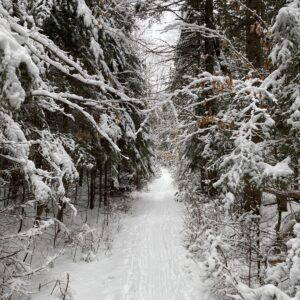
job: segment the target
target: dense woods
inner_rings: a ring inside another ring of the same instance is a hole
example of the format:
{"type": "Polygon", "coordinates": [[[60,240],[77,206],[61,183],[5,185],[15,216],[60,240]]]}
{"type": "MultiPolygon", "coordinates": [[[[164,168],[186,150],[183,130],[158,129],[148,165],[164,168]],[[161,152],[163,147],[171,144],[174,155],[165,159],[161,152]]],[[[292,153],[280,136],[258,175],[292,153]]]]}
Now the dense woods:
{"type": "Polygon", "coordinates": [[[179,198],[187,203],[187,225],[186,246],[197,260],[204,260],[207,278],[218,299],[284,299],[297,294],[299,283],[299,223],[299,187],[298,119],[299,115],[298,95],[299,85],[297,58],[299,54],[299,1],[263,1],[257,0],[235,1],[207,1],[185,1],[182,7],[181,35],[177,46],[172,87],[176,95],[174,102],[177,107],[181,131],[177,140],[180,160],[178,169],[179,187],[179,198]]]}
{"type": "MultiPolygon", "coordinates": [[[[95,256],[102,242],[109,239],[109,221],[114,210],[127,210],[128,203],[124,200],[133,189],[140,188],[154,173],[157,162],[171,167],[178,185],[177,200],[185,206],[185,245],[193,261],[200,266],[199,282],[204,281],[211,291],[211,299],[298,299],[300,295],[300,211],[299,162],[300,94],[299,90],[300,0],[173,0],[169,1],[91,0],[0,0],[0,280],[0,299],[25,299],[29,298],[28,280],[51,265],[64,250],[68,249],[75,261],[79,252],[82,259],[88,262],[95,256]],[[166,43],[161,48],[151,49],[135,36],[137,21],[148,19],[158,22],[165,12],[172,12],[177,20],[165,30],[175,29],[180,33],[175,47],[166,43]],[[169,77],[158,92],[153,93],[142,54],[145,50],[175,61],[169,77]],[[89,227],[92,222],[100,223],[102,232],[98,235],[89,227]]],[[[67,292],[58,295],[67,300],[67,292]]]]}
{"type": "Polygon", "coordinates": [[[132,13],[135,7],[113,1],[34,1],[0,1],[0,8],[0,119],[1,167],[0,176],[1,214],[0,253],[1,299],[10,299],[14,293],[26,294],[26,279],[38,269],[46,267],[51,260],[35,268],[31,258],[40,250],[34,250],[43,231],[47,231],[55,246],[60,247],[67,230],[64,223],[69,224],[73,214],[87,210],[100,209],[100,214],[106,214],[108,219],[112,203],[111,197],[141,185],[152,173],[151,161],[153,156],[148,124],[144,124],[143,110],[148,106],[141,98],[147,93],[143,75],[143,68],[133,42],[130,38],[134,23],[132,13]]]}

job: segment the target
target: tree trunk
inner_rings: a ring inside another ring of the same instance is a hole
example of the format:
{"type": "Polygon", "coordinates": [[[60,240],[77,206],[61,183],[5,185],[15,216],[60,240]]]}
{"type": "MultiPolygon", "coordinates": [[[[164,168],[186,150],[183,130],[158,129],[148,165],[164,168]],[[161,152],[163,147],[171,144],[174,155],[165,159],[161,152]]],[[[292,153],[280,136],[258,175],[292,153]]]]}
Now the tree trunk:
{"type": "Polygon", "coordinates": [[[79,182],[78,183],[81,188],[83,184],[84,170],[82,166],[79,170],[79,182]]]}
{"type": "MultiPolygon", "coordinates": [[[[209,37],[205,37],[205,53],[206,57],[205,62],[205,70],[213,75],[214,71],[214,38],[209,37]]],[[[205,3],[205,21],[206,27],[210,29],[214,29],[215,28],[214,23],[213,4],[213,0],[206,0],[205,3]]]]}
{"type": "Polygon", "coordinates": [[[64,212],[65,204],[61,199],[58,204],[58,208],[57,217],[56,217],[58,221],[63,222],[63,216],[64,212]]]}
{"type": "Polygon", "coordinates": [[[260,208],[262,200],[262,191],[260,191],[257,187],[252,184],[251,183],[248,178],[245,178],[244,181],[243,200],[243,210],[247,212],[252,212],[257,215],[261,214],[260,213],[260,208]]]}
{"type": "Polygon", "coordinates": [[[44,211],[45,205],[44,203],[36,202],[36,215],[35,219],[34,224],[35,227],[39,227],[40,225],[41,218],[44,211]]]}
{"type": "Polygon", "coordinates": [[[97,171],[97,168],[95,167],[93,167],[91,171],[90,188],[90,199],[89,203],[90,205],[90,209],[94,209],[95,205],[95,189],[96,185],[95,183],[97,171]]]}
{"type": "Polygon", "coordinates": [[[108,206],[108,161],[106,161],[104,167],[104,206],[108,206]]]}
{"type": "Polygon", "coordinates": [[[102,201],[102,195],[103,191],[102,182],[102,174],[103,176],[102,168],[102,164],[100,163],[98,164],[99,174],[99,208],[101,207],[102,201]]]}
{"type": "Polygon", "coordinates": [[[261,31],[262,25],[260,19],[262,15],[263,9],[263,4],[262,0],[247,0],[246,4],[248,9],[246,11],[246,53],[247,57],[252,64],[256,68],[260,68],[263,64],[263,55],[261,43],[261,31]]]}

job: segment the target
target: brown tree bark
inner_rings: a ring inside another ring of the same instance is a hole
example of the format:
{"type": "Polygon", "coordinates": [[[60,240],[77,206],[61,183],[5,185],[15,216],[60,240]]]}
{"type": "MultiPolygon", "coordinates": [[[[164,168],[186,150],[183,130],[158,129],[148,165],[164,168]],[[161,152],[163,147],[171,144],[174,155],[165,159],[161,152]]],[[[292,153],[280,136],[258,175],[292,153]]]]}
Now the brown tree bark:
{"type": "Polygon", "coordinates": [[[262,197],[262,192],[259,190],[249,182],[250,181],[246,179],[245,182],[245,184],[243,192],[243,200],[244,198],[243,205],[243,210],[247,212],[253,212],[253,213],[258,215],[260,214],[259,209],[261,205],[262,197]]]}
{"type": "MultiPolygon", "coordinates": [[[[212,74],[214,73],[214,38],[209,37],[205,37],[205,53],[206,57],[205,62],[205,67],[206,71],[212,74]]],[[[205,23],[207,28],[211,29],[215,29],[214,21],[213,6],[213,0],[206,0],[205,3],[205,23]]]]}
{"type": "Polygon", "coordinates": [[[262,25],[260,19],[263,13],[263,0],[247,0],[246,4],[248,9],[246,11],[246,53],[247,57],[252,64],[256,68],[260,68],[263,64],[263,54],[261,42],[261,27],[262,25]]]}
{"type": "MultiPolygon", "coordinates": [[[[263,0],[247,0],[246,3],[247,8],[246,13],[246,53],[249,60],[255,68],[260,68],[263,64],[263,55],[261,41],[261,32],[260,27],[262,26],[261,21],[261,17],[263,13],[263,0]]],[[[262,198],[262,192],[250,183],[248,179],[245,179],[244,196],[244,200],[243,207],[245,211],[252,211],[256,214],[259,214],[259,208],[261,204],[262,198]]],[[[253,142],[259,142],[260,138],[256,136],[253,138],[253,142]]]]}

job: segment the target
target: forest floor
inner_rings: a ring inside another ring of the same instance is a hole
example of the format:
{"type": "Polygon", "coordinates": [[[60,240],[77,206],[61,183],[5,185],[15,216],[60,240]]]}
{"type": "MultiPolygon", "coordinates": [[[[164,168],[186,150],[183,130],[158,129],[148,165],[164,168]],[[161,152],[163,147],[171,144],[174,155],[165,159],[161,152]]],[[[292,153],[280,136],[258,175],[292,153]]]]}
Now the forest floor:
{"type": "MultiPolygon", "coordinates": [[[[134,201],[132,209],[121,221],[121,227],[114,240],[110,254],[101,256],[96,261],[89,263],[81,262],[77,263],[69,262],[60,264],[50,271],[51,276],[68,272],[70,276],[70,283],[69,288],[72,295],[69,299],[80,300],[180,300],[210,299],[204,292],[196,265],[187,258],[187,253],[182,244],[183,232],[183,209],[181,204],[175,201],[176,188],[173,183],[173,179],[167,170],[163,168],[161,176],[150,183],[147,190],[133,193],[134,201]]],[[[34,296],[33,299],[58,299],[50,295],[50,288],[34,296]]]]}

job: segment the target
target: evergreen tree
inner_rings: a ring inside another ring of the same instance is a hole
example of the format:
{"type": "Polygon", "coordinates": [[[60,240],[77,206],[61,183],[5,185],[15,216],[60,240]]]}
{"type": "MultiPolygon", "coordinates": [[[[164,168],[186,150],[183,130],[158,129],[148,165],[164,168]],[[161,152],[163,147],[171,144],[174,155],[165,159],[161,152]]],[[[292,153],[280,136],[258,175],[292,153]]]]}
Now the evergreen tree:
{"type": "Polygon", "coordinates": [[[152,144],[149,126],[144,120],[147,105],[144,100],[147,92],[143,72],[143,67],[138,57],[136,46],[131,35],[134,28],[134,7],[123,1],[85,1],[81,0],[61,1],[27,1],[0,1],[0,133],[1,197],[6,199],[2,211],[20,219],[19,234],[10,235],[11,228],[5,233],[1,232],[0,240],[10,239],[9,243],[1,244],[0,250],[5,256],[0,262],[1,284],[1,294],[8,298],[15,293],[26,293],[26,282],[15,285],[14,276],[22,278],[28,273],[37,271],[31,268],[26,251],[32,247],[32,238],[48,227],[54,227],[54,244],[63,231],[66,214],[71,208],[76,215],[76,204],[94,209],[98,199],[100,205],[104,204],[109,218],[111,206],[109,199],[113,191],[130,189],[152,174],[152,144]],[[32,210],[32,204],[36,208],[31,224],[23,223],[23,216],[32,210]],[[77,198],[78,189],[86,188],[89,194],[79,201],[88,201],[80,204],[77,198]],[[17,248],[10,248],[14,242],[17,248]]]}
{"type": "MultiPolygon", "coordinates": [[[[290,84],[292,78],[281,72],[283,68],[278,54],[282,45],[294,45],[286,40],[290,35],[285,32],[278,34],[278,28],[293,28],[290,24],[283,23],[294,18],[285,18],[282,25],[278,26],[278,21],[285,9],[280,10],[274,26],[270,29],[281,3],[269,3],[275,9],[270,12],[265,1],[214,1],[212,11],[210,1],[192,2],[186,1],[183,11],[184,21],[176,55],[176,66],[173,85],[174,102],[178,108],[181,131],[179,138],[180,150],[180,158],[178,175],[180,192],[178,196],[186,201],[188,210],[187,225],[188,229],[187,246],[195,255],[205,252],[207,256],[207,273],[221,299],[225,299],[227,294],[237,294],[248,299],[244,291],[240,289],[238,283],[243,282],[249,286],[263,284],[264,273],[268,270],[263,267],[262,257],[280,242],[278,238],[282,212],[286,208],[287,198],[283,196],[283,190],[291,176],[299,177],[295,172],[298,161],[297,154],[290,160],[291,151],[287,151],[287,142],[284,137],[292,123],[287,114],[281,115],[290,108],[282,109],[286,103],[287,89],[283,93],[282,80],[287,79],[290,84]],[[276,201],[278,208],[278,222],[272,233],[272,245],[266,243],[266,233],[263,229],[262,196],[267,191],[276,194],[276,201]],[[186,60],[180,52],[191,41],[198,44],[186,60]],[[271,70],[268,60],[271,48],[271,38],[277,42],[271,53],[272,62],[276,61],[275,71],[271,70]],[[242,274],[236,270],[237,265],[246,272],[242,274]],[[227,219],[223,222],[219,219],[225,215],[227,219]],[[196,232],[202,231],[200,237],[196,232]],[[227,278],[225,282],[219,278],[227,278]],[[192,14],[197,17],[189,18],[192,14]]],[[[295,14],[295,2],[292,10],[291,16],[295,14]]],[[[293,138],[289,134],[289,140],[294,146],[293,138]]],[[[288,52],[283,48],[283,53],[291,53],[289,48],[288,52]]]]}

